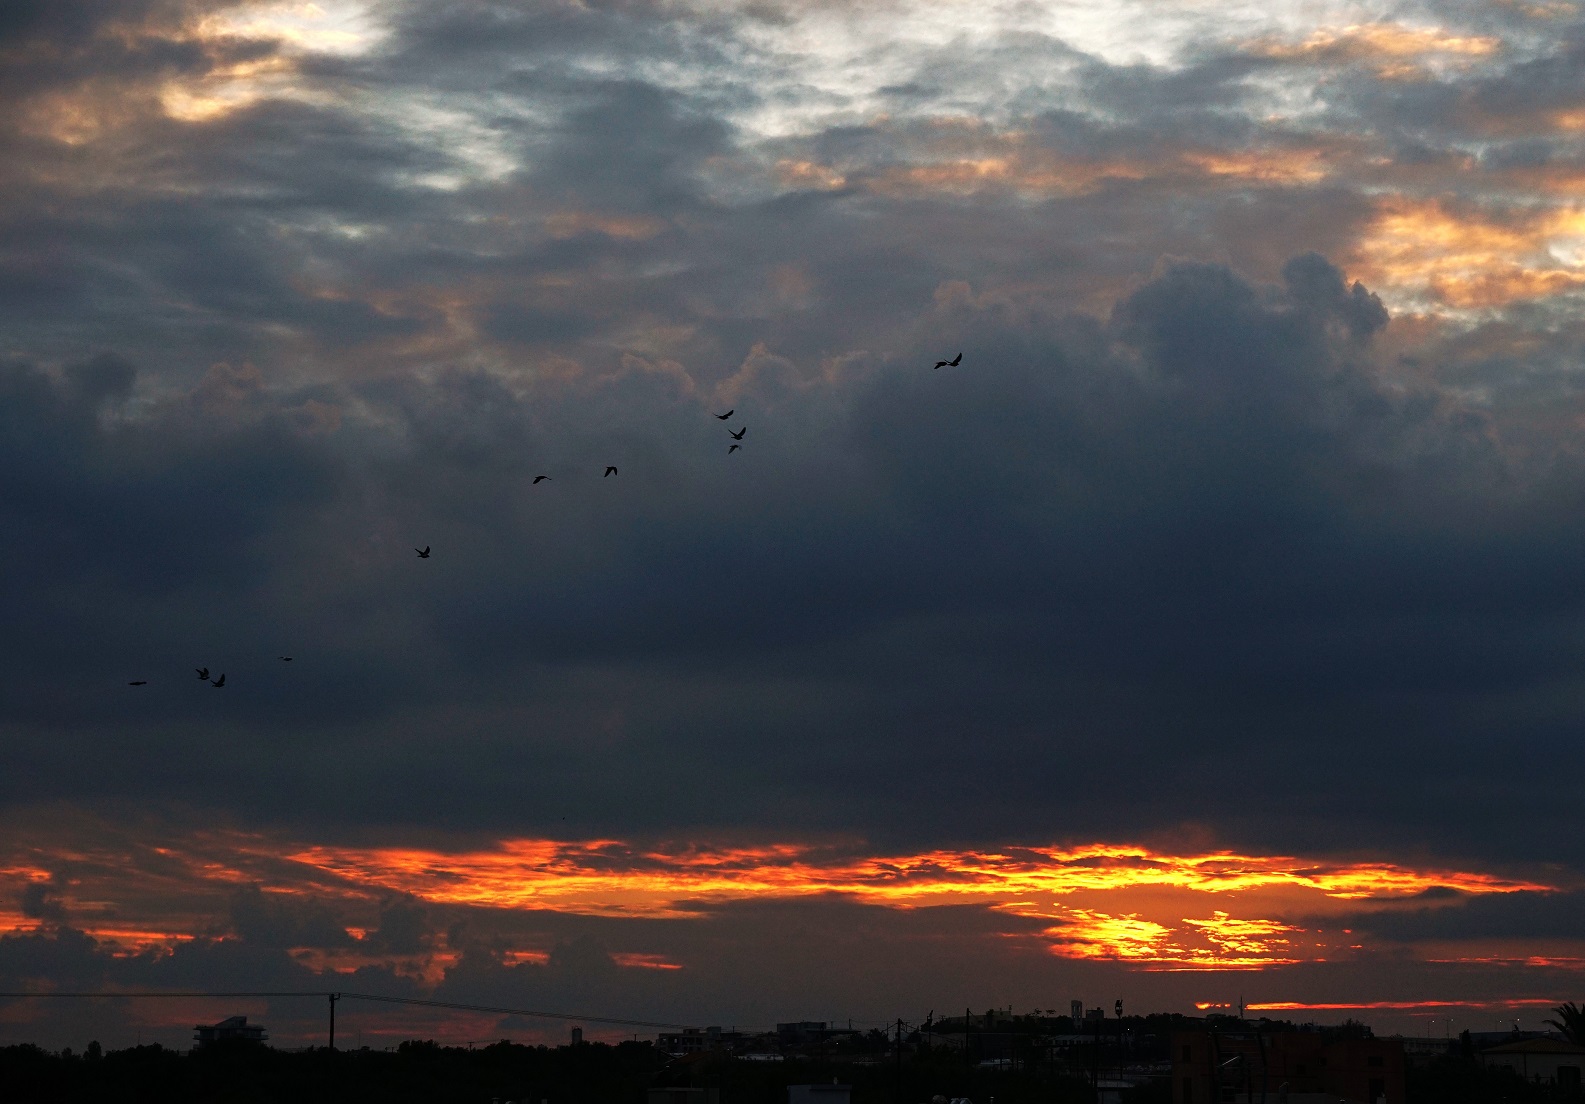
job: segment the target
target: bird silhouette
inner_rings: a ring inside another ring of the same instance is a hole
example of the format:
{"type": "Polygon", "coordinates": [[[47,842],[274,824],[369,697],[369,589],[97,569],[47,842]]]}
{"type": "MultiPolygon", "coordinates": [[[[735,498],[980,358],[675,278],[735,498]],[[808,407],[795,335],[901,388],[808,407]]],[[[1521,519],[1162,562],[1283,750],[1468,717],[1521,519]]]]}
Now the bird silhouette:
{"type": "Polygon", "coordinates": [[[430,558],[430,547],[428,546],[421,550],[414,548],[419,558],[430,558]]]}
{"type": "Polygon", "coordinates": [[[195,669],[200,680],[204,681],[208,681],[209,677],[209,669],[206,667],[195,669]]]}
{"type": "Polygon", "coordinates": [[[546,475],[538,475],[532,480],[532,484],[536,485],[540,482],[550,479],[550,477],[546,475]]]}
{"type": "Polygon", "coordinates": [[[961,362],[963,353],[959,352],[955,358],[949,361],[944,360],[937,362],[934,366],[935,369],[945,366],[957,367],[961,362]]]}
{"type": "Polygon", "coordinates": [[[602,478],[608,477],[614,474],[618,474],[618,469],[614,466],[607,466],[603,475],[602,478]]]}
{"type": "Polygon", "coordinates": [[[746,426],[735,433],[728,433],[735,440],[741,440],[746,433],[746,426]]]}
{"type": "Polygon", "coordinates": [[[224,688],[226,675],[222,672],[218,680],[211,680],[211,685],[217,688],[224,688]]]}
{"type": "Polygon", "coordinates": [[[136,680],[128,683],[129,686],[142,686],[147,684],[146,680],[136,680]]]}
{"type": "Polygon", "coordinates": [[[735,412],[735,407],[724,414],[716,415],[714,416],[719,420],[728,420],[735,412]]]}
{"type": "Polygon", "coordinates": [[[733,452],[740,450],[742,446],[738,444],[732,444],[729,448],[729,455],[733,452]]]}
{"type": "Polygon", "coordinates": [[[292,661],[293,657],[285,656],[278,657],[281,661],[288,662],[292,661]]]}

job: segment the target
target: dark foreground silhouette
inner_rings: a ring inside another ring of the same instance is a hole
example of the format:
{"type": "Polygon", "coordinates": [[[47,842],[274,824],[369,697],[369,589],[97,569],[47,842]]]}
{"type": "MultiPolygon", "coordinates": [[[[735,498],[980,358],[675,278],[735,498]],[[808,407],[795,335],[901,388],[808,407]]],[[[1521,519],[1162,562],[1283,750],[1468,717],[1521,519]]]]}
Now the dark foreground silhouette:
{"type": "MultiPolygon", "coordinates": [[[[120,1104],[249,1104],[342,1102],[392,1104],[483,1104],[508,1101],[559,1104],[645,1104],[651,1088],[695,1086],[718,1089],[720,1104],[786,1104],[788,1084],[831,1083],[834,1078],[853,1086],[853,1104],[894,1104],[898,1071],[880,1050],[873,1065],[806,1056],[773,1063],[706,1054],[674,1059],[647,1042],[591,1043],[551,1048],[499,1043],[473,1049],[410,1041],[393,1050],[283,1051],[254,1043],[226,1041],[187,1054],[150,1045],[116,1052],[58,1055],[29,1045],[0,1048],[0,1096],[7,1104],[69,1104],[110,1101],[120,1104]]],[[[1007,1104],[1089,1104],[1094,1098],[1086,1082],[1063,1074],[1009,1073],[976,1069],[956,1055],[908,1056],[902,1068],[903,1099],[914,1104],[942,1093],[1007,1104]]],[[[1153,1104],[1155,1097],[1134,1097],[1129,1104],[1153,1104]]]]}
{"type": "MultiPolygon", "coordinates": [[[[937,1094],[999,1104],[1091,1104],[1095,1098],[1087,1077],[1059,1068],[986,1069],[965,1061],[961,1053],[940,1048],[906,1053],[900,1067],[891,1060],[886,1039],[877,1032],[870,1054],[789,1057],[779,1062],[752,1061],[714,1053],[674,1059],[647,1042],[591,1043],[551,1048],[499,1043],[474,1049],[414,1041],[391,1050],[280,1050],[236,1040],[185,1053],[151,1045],[104,1053],[93,1043],[84,1054],[48,1052],[31,1045],[0,1047],[0,1099],[7,1104],[270,1104],[334,1102],[396,1104],[482,1104],[505,1101],[559,1104],[644,1104],[652,1088],[697,1087],[718,1089],[720,1104],[785,1104],[788,1084],[830,1083],[835,1078],[853,1087],[852,1104],[923,1104],[937,1094]]],[[[1453,1055],[1409,1072],[1408,1104],[1520,1104],[1581,1099],[1578,1090],[1528,1084],[1507,1069],[1482,1069],[1473,1057],[1453,1055]]],[[[1123,1104],[1169,1104],[1170,1083],[1159,1080],[1123,1093],[1123,1104]]]]}

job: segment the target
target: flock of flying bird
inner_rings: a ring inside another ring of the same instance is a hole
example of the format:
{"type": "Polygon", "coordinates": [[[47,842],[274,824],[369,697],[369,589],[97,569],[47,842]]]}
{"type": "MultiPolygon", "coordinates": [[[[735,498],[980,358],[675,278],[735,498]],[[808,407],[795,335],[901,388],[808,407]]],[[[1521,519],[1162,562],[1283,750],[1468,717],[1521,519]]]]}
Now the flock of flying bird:
{"type": "MultiPolygon", "coordinates": [[[[211,679],[209,668],[203,667],[195,669],[200,681],[205,681],[215,688],[224,688],[226,675],[222,672],[217,679],[211,679]]],[[[734,432],[728,429],[728,434],[734,441],[728,448],[728,455],[741,449],[741,442],[746,434],[746,425],[734,432]]],[[[961,364],[963,354],[959,352],[952,360],[937,361],[933,368],[956,367],[961,364]]],[[[431,547],[427,545],[423,549],[414,548],[418,558],[427,559],[431,557],[431,547]]],[[[619,474],[618,468],[613,465],[606,465],[602,479],[619,474]]],[[[734,416],[735,407],[722,414],[713,415],[719,420],[726,421],[734,416]]],[[[535,485],[552,478],[542,474],[534,477],[530,484],[535,485]]],[[[147,679],[132,680],[128,685],[136,687],[148,685],[147,679]]],[[[278,656],[279,661],[292,662],[292,656],[278,656]]]]}
{"type": "MultiPolygon", "coordinates": [[[[208,682],[215,688],[225,688],[226,675],[222,672],[217,679],[211,679],[208,667],[195,668],[199,680],[208,682]]],[[[134,680],[129,683],[130,686],[140,686],[147,685],[147,680],[134,680]]],[[[278,659],[284,662],[292,662],[293,657],[287,656],[279,656],[278,659]]]]}

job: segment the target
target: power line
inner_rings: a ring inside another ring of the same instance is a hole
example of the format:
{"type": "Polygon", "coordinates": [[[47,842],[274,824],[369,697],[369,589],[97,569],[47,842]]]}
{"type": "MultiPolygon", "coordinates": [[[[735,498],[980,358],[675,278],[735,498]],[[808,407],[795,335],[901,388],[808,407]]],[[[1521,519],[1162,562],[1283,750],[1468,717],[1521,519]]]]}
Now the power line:
{"type": "Polygon", "coordinates": [[[280,997],[329,997],[329,991],[101,991],[97,992],[75,991],[29,991],[25,992],[0,992],[0,999],[63,998],[215,998],[280,997]]]}
{"type": "Polygon", "coordinates": [[[603,1023],[621,1025],[673,1029],[684,1029],[691,1025],[609,1017],[578,1015],[428,1000],[343,992],[339,995],[344,998],[442,1008],[572,1021],[603,1023]]]}
{"type": "Polygon", "coordinates": [[[590,1016],[562,1013],[341,991],[300,991],[121,991],[99,992],[0,992],[0,999],[25,999],[204,998],[317,998],[334,1000],[347,999],[536,1018],[666,1029],[684,1029],[691,1025],[602,1016],[590,1016]]]}

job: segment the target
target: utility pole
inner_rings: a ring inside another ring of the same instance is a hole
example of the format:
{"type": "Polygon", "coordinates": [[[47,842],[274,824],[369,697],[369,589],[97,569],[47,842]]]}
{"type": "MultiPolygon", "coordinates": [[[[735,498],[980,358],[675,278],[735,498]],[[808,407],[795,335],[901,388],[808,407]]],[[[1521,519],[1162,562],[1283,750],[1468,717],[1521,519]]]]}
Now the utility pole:
{"type": "Polygon", "coordinates": [[[1261,1069],[1261,1091],[1260,1100],[1261,1104],[1267,1104],[1267,1094],[1269,1082],[1269,1071],[1266,1047],[1262,1030],[1257,1025],[1256,1032],[1256,1037],[1259,1050],[1261,1069]]]}
{"type": "Polygon", "coordinates": [[[327,994],[329,1005],[329,1050],[335,1051],[335,1019],[336,1003],[340,997],[339,993],[332,992],[327,994]]]}
{"type": "Polygon", "coordinates": [[[1103,1022],[1103,1015],[1098,1015],[1094,1017],[1095,1023],[1095,1039],[1094,1058],[1092,1068],[1092,1087],[1097,1094],[1099,1093],[1099,1077],[1101,1066],[1101,1046],[1103,1022]]]}
{"type": "Polygon", "coordinates": [[[896,1022],[895,1067],[895,1104],[901,1104],[902,1098],[902,1037],[903,1021],[899,1017],[896,1022]]]}
{"type": "Polygon", "coordinates": [[[1212,1024],[1209,1033],[1209,1049],[1211,1056],[1211,1099],[1216,1100],[1221,1099],[1223,1078],[1222,1073],[1221,1053],[1217,1031],[1212,1024]]]}
{"type": "Polygon", "coordinates": [[[1118,1076],[1121,1081],[1126,1060],[1127,1048],[1123,1020],[1123,1003],[1122,999],[1117,999],[1114,1004],[1115,1013],[1119,1026],[1119,1046],[1117,1058],[1118,1064],[1118,1076]]]}

